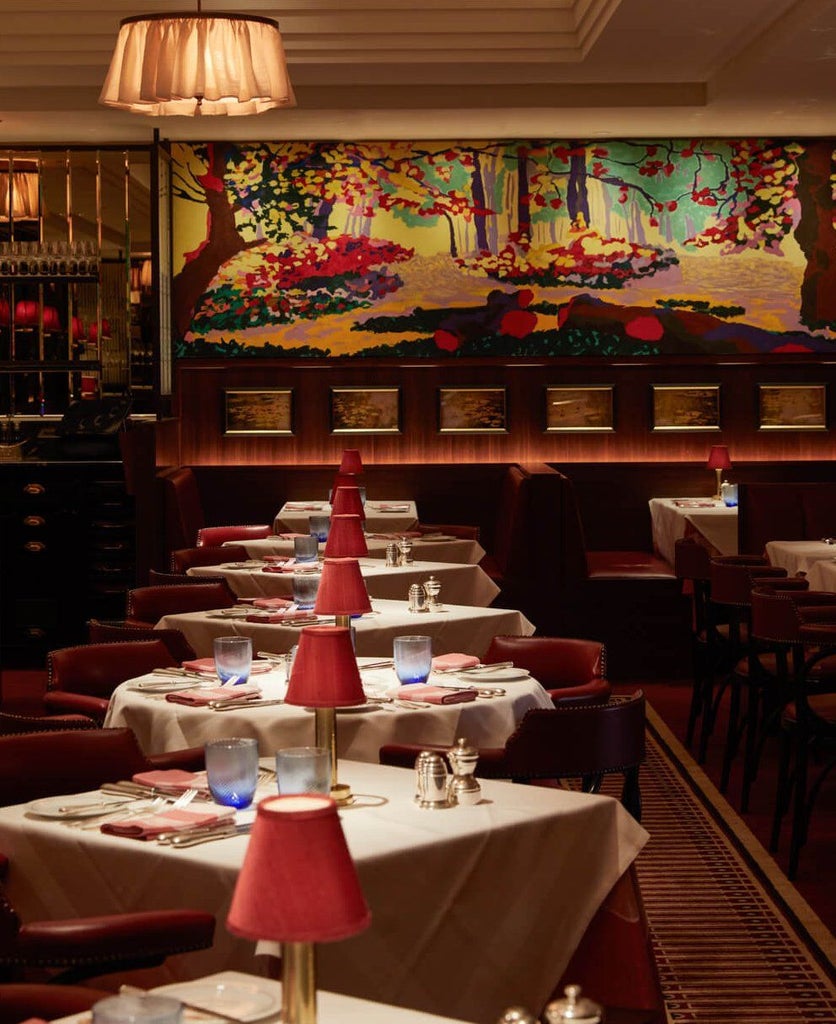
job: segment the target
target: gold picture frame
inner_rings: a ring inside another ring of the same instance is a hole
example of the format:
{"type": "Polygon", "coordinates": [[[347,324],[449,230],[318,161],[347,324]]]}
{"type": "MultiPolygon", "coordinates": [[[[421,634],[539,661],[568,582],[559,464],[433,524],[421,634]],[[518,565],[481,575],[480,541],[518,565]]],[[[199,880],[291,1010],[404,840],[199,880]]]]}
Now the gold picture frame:
{"type": "Polygon", "coordinates": [[[224,390],[224,435],[255,435],[288,436],[294,433],[293,417],[294,413],[293,389],[261,388],[241,388],[224,390]]]}
{"type": "Polygon", "coordinates": [[[827,430],[827,397],[825,384],[758,384],[758,430],[781,430],[816,431],[827,430]]]}
{"type": "Polygon", "coordinates": [[[330,402],[331,432],[335,434],[357,433],[362,434],[388,434],[401,432],[401,391],[399,387],[382,386],[378,387],[349,386],[331,387],[330,402]]]}
{"type": "Polygon", "coordinates": [[[562,386],[549,386],[545,388],[546,402],[546,432],[614,432],[614,387],[607,385],[591,385],[582,387],[562,386]]]}
{"type": "Polygon", "coordinates": [[[715,431],[720,429],[720,385],[652,385],[652,431],[715,431]]]}
{"type": "Polygon", "coordinates": [[[443,387],[438,389],[438,428],[440,433],[507,433],[507,396],[505,387],[463,387],[449,388],[443,387]]]}

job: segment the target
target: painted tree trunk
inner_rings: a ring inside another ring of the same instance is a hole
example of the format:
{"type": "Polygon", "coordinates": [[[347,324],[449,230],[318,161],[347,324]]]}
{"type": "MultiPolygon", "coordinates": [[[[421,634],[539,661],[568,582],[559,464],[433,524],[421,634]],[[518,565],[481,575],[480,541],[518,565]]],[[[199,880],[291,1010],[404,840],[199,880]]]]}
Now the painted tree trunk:
{"type": "Polygon", "coordinates": [[[481,252],[489,251],[486,223],[486,198],[479,154],[474,151],[471,188],[473,203],[476,210],[474,217],[476,236],[476,251],[481,252]]]}
{"type": "Polygon", "coordinates": [[[832,207],[833,141],[822,140],[806,142],[803,152],[797,157],[798,175],[797,193],[801,206],[801,215],[795,236],[807,260],[801,291],[800,320],[811,329],[836,326],[836,231],[833,226],[832,207]]]}

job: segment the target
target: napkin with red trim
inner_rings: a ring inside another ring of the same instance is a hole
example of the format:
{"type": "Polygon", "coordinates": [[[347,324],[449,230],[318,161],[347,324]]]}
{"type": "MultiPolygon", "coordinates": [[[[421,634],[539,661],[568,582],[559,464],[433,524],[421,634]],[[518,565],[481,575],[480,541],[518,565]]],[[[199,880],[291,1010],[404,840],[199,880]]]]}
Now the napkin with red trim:
{"type": "Polygon", "coordinates": [[[454,672],[480,665],[480,660],[478,657],[460,653],[450,653],[434,657],[433,656],[431,664],[434,671],[445,672],[454,672]]]}
{"type": "Polygon", "coordinates": [[[279,533],[277,536],[282,539],[292,540],[296,538],[309,536],[309,534],[296,532],[286,532],[284,533],[279,533]]]}
{"type": "Polygon", "coordinates": [[[163,769],[159,770],[151,770],[137,773],[132,776],[132,782],[142,786],[146,786],[167,794],[176,795],[190,789],[197,789],[208,794],[209,790],[206,772],[192,772],[180,769],[163,769]]]}
{"type": "Polygon", "coordinates": [[[289,559],[282,563],[275,563],[266,565],[262,567],[262,572],[269,573],[292,573],[297,571],[318,572],[320,567],[317,561],[304,562],[300,562],[295,559],[289,559]]]}
{"type": "Polygon", "coordinates": [[[102,833],[142,840],[152,839],[164,832],[171,832],[200,827],[213,826],[234,817],[234,809],[223,810],[214,807],[203,809],[182,808],[176,809],[172,808],[151,814],[145,817],[136,817],[104,823],[99,827],[102,833]]]}
{"type": "MultiPolygon", "coordinates": [[[[182,668],[188,671],[205,674],[209,677],[216,675],[216,669],[214,657],[205,657],[182,662],[182,668]]],[[[271,664],[268,660],[262,659],[255,659],[251,662],[250,673],[268,672],[271,668],[271,664]]]]}
{"type": "Polygon", "coordinates": [[[259,699],[261,695],[260,689],[254,686],[240,685],[223,686],[186,690],[166,694],[166,701],[189,706],[199,707],[206,706],[213,702],[232,700],[259,699]]]}
{"type": "Polygon", "coordinates": [[[445,687],[420,684],[412,684],[399,687],[394,696],[407,700],[413,700],[441,705],[454,704],[473,701],[477,698],[477,691],[473,689],[454,690],[445,687]]]}
{"type": "Polygon", "coordinates": [[[293,608],[295,604],[294,600],[280,597],[270,597],[266,598],[254,598],[251,603],[252,607],[261,609],[274,610],[293,608]]]}

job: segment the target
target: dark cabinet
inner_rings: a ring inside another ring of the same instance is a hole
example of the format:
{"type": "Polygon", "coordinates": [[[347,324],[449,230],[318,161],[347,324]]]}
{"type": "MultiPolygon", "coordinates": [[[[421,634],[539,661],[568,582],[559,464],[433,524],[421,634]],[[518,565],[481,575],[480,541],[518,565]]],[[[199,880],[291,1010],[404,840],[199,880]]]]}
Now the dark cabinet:
{"type": "Polygon", "coordinates": [[[2,500],[0,508],[0,631],[2,635],[2,660],[5,667],[43,666],[48,649],[84,642],[88,618],[123,618],[127,591],[135,582],[135,523],[132,499],[126,493],[121,462],[19,462],[0,465],[2,500]]]}

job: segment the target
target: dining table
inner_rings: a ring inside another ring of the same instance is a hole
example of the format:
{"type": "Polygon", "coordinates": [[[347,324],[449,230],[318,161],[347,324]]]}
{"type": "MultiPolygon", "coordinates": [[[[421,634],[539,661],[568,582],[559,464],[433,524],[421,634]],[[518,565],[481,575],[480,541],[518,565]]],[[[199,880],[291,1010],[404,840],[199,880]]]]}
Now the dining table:
{"type": "MultiPolygon", "coordinates": [[[[472,690],[475,699],[440,705],[397,699],[399,684],[392,665],[384,666],[370,658],[359,658],[358,663],[367,703],[337,710],[337,746],[339,757],[377,763],[380,746],[390,743],[430,743],[451,746],[460,736],[479,747],[501,747],[528,709],[553,707],[548,692],[524,669],[510,667],[458,673],[432,673],[427,683],[449,687],[452,700],[460,690],[472,690]]],[[[201,745],[211,739],[243,735],[257,738],[261,755],[271,755],[283,747],[314,745],[314,716],[311,710],[282,703],[288,687],[284,659],[268,671],[249,676],[261,692],[260,700],[235,708],[184,705],[165,698],[187,687],[200,687],[202,682],[153,673],[126,681],[112,693],[104,727],[131,727],[144,753],[153,754],[201,745]]],[[[203,680],[203,685],[218,685],[218,680],[203,680]]]]}
{"type": "MultiPolygon", "coordinates": [[[[221,971],[210,975],[153,987],[147,990],[149,994],[171,998],[182,1002],[187,1011],[186,1020],[218,1024],[219,1020],[250,1024],[257,1020],[261,1024],[281,1024],[282,981],[243,971],[221,971]]],[[[450,1018],[319,989],[316,993],[316,1018],[319,1024],[465,1024],[450,1018]]],[[[86,1011],[57,1019],[52,1024],[92,1024],[92,1012],[86,1011]]],[[[125,991],[136,991],[131,986],[125,991]]]]}
{"type": "MultiPolygon", "coordinates": [[[[422,585],[432,576],[440,583],[440,602],[486,607],[500,594],[500,587],[477,565],[446,562],[416,561],[404,566],[388,566],[380,560],[360,559],[358,563],[370,597],[407,600],[411,584],[422,585]]],[[[292,597],[294,569],[321,571],[322,563],[297,563],[294,558],[285,566],[253,559],[245,563],[223,563],[218,565],[191,567],[187,575],[199,577],[223,577],[237,596],[245,598],[292,597]]]]}
{"type": "Polygon", "coordinates": [[[675,559],[675,541],[687,537],[693,537],[705,545],[713,555],[733,555],[738,553],[738,506],[726,506],[723,501],[711,498],[665,498],[650,498],[649,504],[654,551],[673,567],[675,559]]]}
{"type": "MultiPolygon", "coordinates": [[[[486,608],[447,604],[437,611],[418,613],[410,612],[407,601],[371,598],[371,612],[352,618],[356,654],[361,656],[392,657],[394,637],[402,635],[430,635],[433,640],[433,654],[464,653],[481,657],[485,654],[493,637],[497,635],[530,636],[536,628],[519,610],[496,607],[486,608]]],[[[311,615],[310,619],[294,622],[269,621],[273,616],[240,606],[223,609],[165,614],[156,624],[156,628],[173,628],[182,631],[199,658],[213,655],[213,638],[223,635],[243,635],[252,637],[253,649],[283,654],[298,642],[301,628],[307,624],[334,624],[334,617],[311,615]]]]}
{"type": "MultiPolygon", "coordinates": [[[[339,779],[351,787],[354,802],[338,812],[371,915],[371,927],[348,940],[318,945],[318,984],[322,989],[470,1021],[492,1021],[508,1006],[521,1004],[539,1009],[549,997],[596,911],[648,840],[648,834],[614,797],[483,779],[479,803],[426,810],[415,801],[415,771],[354,761],[339,761],[339,779]]],[[[184,848],[103,833],[97,826],[80,828],[79,822],[38,815],[26,803],[0,808],[0,847],[14,864],[7,883],[10,898],[23,920],[53,919],[172,907],[191,907],[215,913],[218,924],[212,948],[169,959],[156,972],[160,982],[182,980],[221,970],[246,970],[254,964],[254,944],[230,935],[224,924],[249,837],[243,833],[184,848]]],[[[276,792],[275,781],[266,781],[257,793],[258,800],[276,792]]],[[[253,819],[253,808],[234,812],[239,823],[253,819]]]]}
{"type": "MultiPolygon", "coordinates": [[[[369,531],[410,531],[416,528],[419,520],[416,502],[408,499],[394,500],[366,500],[363,508],[365,520],[365,528],[369,531]]],[[[309,530],[309,520],[311,516],[330,516],[332,507],[329,501],[310,500],[286,501],[274,517],[274,532],[278,534],[283,532],[294,531],[307,534],[309,530]]]]}
{"type": "MultiPolygon", "coordinates": [[[[421,534],[416,531],[400,531],[391,530],[380,532],[366,532],[366,539],[369,559],[385,559],[388,545],[407,533],[413,541],[413,554],[415,559],[423,561],[452,562],[462,564],[478,564],[487,552],[477,540],[456,537],[439,531],[421,534]]],[[[244,547],[249,558],[256,559],[273,556],[291,557],[294,553],[293,537],[278,534],[265,538],[236,540],[228,543],[244,547]]],[[[320,547],[320,553],[324,554],[324,543],[320,547]]]]}
{"type": "Polygon", "coordinates": [[[833,562],[836,557],[836,539],[828,538],[813,540],[775,540],[767,542],[765,546],[766,555],[771,565],[785,569],[790,577],[804,572],[808,575],[817,562],[833,562]]]}

